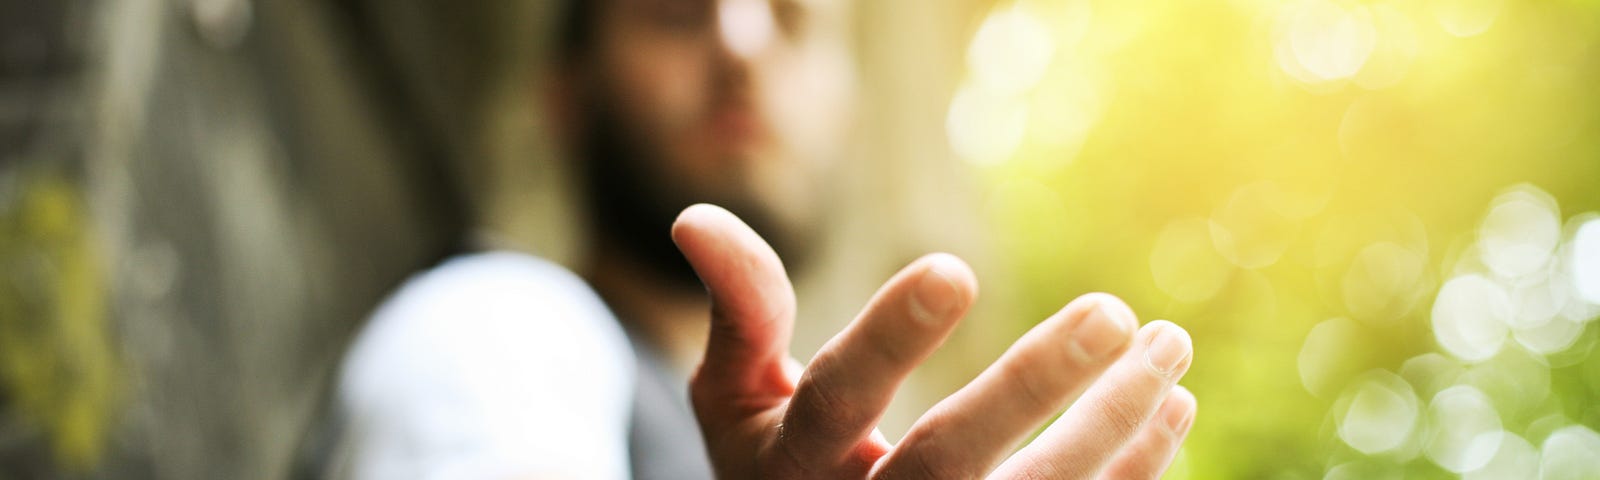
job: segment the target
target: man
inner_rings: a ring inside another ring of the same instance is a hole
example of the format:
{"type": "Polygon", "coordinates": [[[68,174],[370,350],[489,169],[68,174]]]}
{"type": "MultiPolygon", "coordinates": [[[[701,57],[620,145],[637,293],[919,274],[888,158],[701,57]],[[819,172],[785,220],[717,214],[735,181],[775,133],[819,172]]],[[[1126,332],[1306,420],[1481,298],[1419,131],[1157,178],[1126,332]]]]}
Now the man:
{"type": "Polygon", "coordinates": [[[965,263],[948,254],[925,255],[889,279],[855,320],[803,367],[786,353],[796,304],[781,257],[803,263],[811,234],[823,224],[820,187],[840,139],[852,92],[844,0],[580,0],[570,2],[550,96],[553,116],[569,157],[582,167],[594,232],[581,278],[529,255],[503,252],[464,255],[413,279],[379,309],[346,358],[338,395],[349,423],[342,453],[344,473],[361,478],[762,478],[1155,478],[1166,468],[1192,421],[1196,400],[1175,382],[1188,370],[1192,350],[1187,332],[1168,322],[1152,322],[1141,329],[1127,305],[1104,293],[1082,296],[1031,330],[979,377],[923,415],[898,444],[890,444],[874,428],[900,382],[942,342],[976,297],[976,280],[965,263]],[[1073,406],[1030,444],[1022,441],[1068,405],[1073,406]]]}

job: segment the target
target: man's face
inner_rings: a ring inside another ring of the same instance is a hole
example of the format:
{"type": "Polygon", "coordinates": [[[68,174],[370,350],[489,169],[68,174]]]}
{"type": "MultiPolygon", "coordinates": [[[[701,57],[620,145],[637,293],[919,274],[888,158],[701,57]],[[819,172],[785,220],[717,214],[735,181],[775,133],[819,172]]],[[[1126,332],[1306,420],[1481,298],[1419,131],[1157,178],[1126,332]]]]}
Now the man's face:
{"type": "MultiPolygon", "coordinates": [[[[577,161],[585,163],[598,226],[616,242],[661,240],[674,258],[640,260],[681,262],[666,240],[666,227],[679,210],[695,202],[719,203],[744,217],[786,255],[794,256],[806,233],[815,231],[820,208],[818,189],[848,127],[855,79],[846,43],[847,13],[841,0],[603,0],[597,6],[592,50],[573,64],[582,71],[577,79],[577,161]]],[[[659,254],[659,247],[623,245],[648,256],[659,254]]]]}

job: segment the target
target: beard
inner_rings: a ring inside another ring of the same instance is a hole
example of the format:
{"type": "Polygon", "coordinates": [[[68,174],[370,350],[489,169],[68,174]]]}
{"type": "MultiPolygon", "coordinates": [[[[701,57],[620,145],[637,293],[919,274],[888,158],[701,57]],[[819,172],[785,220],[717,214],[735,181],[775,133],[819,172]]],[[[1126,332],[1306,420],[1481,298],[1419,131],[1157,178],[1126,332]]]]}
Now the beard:
{"type": "MultiPolygon", "coordinates": [[[[752,159],[726,159],[722,164],[739,166],[716,178],[692,178],[690,173],[674,171],[663,147],[651,142],[643,130],[627,122],[615,105],[602,99],[590,99],[576,156],[584,183],[583,194],[594,231],[604,249],[593,253],[601,255],[623,255],[629,261],[643,266],[667,287],[703,293],[703,285],[670,237],[671,226],[682,210],[696,203],[715,203],[739,216],[771,245],[792,274],[809,265],[820,230],[816,214],[828,210],[813,203],[806,208],[812,215],[781,214],[761,197],[744,166],[752,159]]],[[[818,180],[798,175],[789,181],[813,182],[818,180]]],[[[794,159],[754,159],[788,161],[794,159]]]]}

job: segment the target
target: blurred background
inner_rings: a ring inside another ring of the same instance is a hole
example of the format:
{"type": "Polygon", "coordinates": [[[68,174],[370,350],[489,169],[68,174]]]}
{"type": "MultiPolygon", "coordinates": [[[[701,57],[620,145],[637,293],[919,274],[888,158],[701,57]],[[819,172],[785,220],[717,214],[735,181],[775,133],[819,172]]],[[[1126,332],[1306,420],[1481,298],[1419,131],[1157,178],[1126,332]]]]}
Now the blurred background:
{"type": "MultiPolygon", "coordinates": [[[[927,407],[973,377],[1025,330],[1080,293],[1105,290],[1126,298],[1144,319],[1171,318],[1194,333],[1197,362],[1184,382],[1200,400],[1200,417],[1169,478],[1600,478],[1600,289],[1600,0],[1119,0],[880,0],[854,5],[860,117],[842,195],[850,198],[819,265],[798,281],[802,303],[796,353],[805,357],[849,320],[879,282],[924,251],[953,251],[973,263],[984,289],[977,310],[897,400],[884,431],[895,438],[927,407]]],[[[327,399],[330,372],[370,308],[408,275],[438,262],[480,226],[502,233],[495,241],[569,263],[579,248],[574,182],[553,156],[530,84],[551,28],[552,2],[444,2],[188,0],[0,0],[0,478],[284,478],[318,441],[314,420],[327,399]]]]}

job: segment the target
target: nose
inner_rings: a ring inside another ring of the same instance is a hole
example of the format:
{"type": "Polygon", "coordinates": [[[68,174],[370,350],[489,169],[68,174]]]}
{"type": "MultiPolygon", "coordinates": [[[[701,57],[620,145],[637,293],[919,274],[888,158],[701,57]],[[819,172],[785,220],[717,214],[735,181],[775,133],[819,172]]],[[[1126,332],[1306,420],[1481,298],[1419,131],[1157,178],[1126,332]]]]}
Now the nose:
{"type": "Polygon", "coordinates": [[[774,37],[774,19],[769,0],[719,0],[718,5],[718,26],[721,45],[726,51],[743,60],[750,59],[767,47],[774,37]]]}

